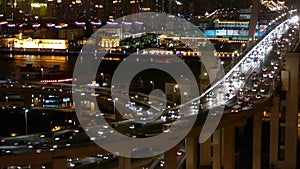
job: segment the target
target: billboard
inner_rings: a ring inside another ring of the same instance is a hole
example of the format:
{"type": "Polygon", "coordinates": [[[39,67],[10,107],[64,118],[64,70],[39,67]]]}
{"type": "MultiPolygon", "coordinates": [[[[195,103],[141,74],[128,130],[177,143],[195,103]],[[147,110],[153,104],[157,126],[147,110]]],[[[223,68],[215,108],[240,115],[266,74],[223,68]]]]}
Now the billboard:
{"type": "Polygon", "coordinates": [[[239,36],[248,36],[249,32],[248,30],[238,30],[239,32],[239,36]]]}
{"type": "Polygon", "coordinates": [[[235,36],[239,36],[239,30],[233,30],[233,34],[231,35],[235,36]]]}
{"type": "Polygon", "coordinates": [[[226,32],[227,36],[233,36],[234,30],[227,30],[227,34],[226,32]]]}
{"type": "Polygon", "coordinates": [[[214,30],[204,30],[204,33],[206,37],[215,37],[216,35],[216,31],[214,30]]]}
{"type": "Polygon", "coordinates": [[[242,20],[250,20],[251,18],[251,14],[240,14],[240,15],[239,19],[242,20]]]}
{"type": "Polygon", "coordinates": [[[216,36],[226,36],[226,32],[227,34],[226,30],[216,30],[216,36]]]}

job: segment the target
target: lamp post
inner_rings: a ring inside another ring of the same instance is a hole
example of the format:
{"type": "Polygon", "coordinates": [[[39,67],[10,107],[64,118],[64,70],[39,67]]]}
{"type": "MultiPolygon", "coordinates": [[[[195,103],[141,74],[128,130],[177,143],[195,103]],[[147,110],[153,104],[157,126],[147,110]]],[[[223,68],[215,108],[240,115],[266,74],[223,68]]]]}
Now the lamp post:
{"type": "Polygon", "coordinates": [[[175,86],[174,84],[173,90],[174,94],[173,95],[173,101],[175,104],[177,90],[179,87],[179,85],[177,83],[175,86]]]}
{"type": "Polygon", "coordinates": [[[104,74],[103,73],[99,74],[101,75],[101,80],[103,83],[104,79],[104,74]]]}
{"type": "Polygon", "coordinates": [[[41,67],[42,78],[43,80],[43,73],[44,69],[42,68],[41,67]]]}
{"type": "Polygon", "coordinates": [[[185,97],[186,95],[186,101],[188,101],[188,93],[186,92],[182,93],[184,94],[185,97]]]}
{"type": "Polygon", "coordinates": [[[177,83],[175,86],[174,84],[173,90],[175,94],[177,91],[176,89],[180,88],[179,87],[177,83]]]}
{"type": "Polygon", "coordinates": [[[118,101],[118,98],[114,98],[113,100],[113,104],[114,108],[113,109],[115,121],[116,119],[117,121],[116,116],[116,101],[118,101]]]}
{"type": "Polygon", "coordinates": [[[152,90],[154,90],[154,82],[152,81],[150,81],[150,84],[152,84],[152,90]]]}
{"type": "Polygon", "coordinates": [[[25,109],[24,113],[25,119],[25,132],[27,136],[28,132],[28,121],[27,116],[28,118],[27,113],[28,113],[28,109],[25,109]]]}

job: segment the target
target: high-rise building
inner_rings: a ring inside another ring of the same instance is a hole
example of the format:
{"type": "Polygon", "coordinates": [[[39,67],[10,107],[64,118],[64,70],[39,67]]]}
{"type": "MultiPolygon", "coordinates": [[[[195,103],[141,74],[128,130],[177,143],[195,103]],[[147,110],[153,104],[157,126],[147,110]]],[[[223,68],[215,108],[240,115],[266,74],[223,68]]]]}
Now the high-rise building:
{"type": "Polygon", "coordinates": [[[47,0],[47,17],[50,18],[55,18],[56,16],[56,5],[57,1],[55,0],[47,0]]]}
{"type": "Polygon", "coordinates": [[[109,18],[109,16],[113,16],[113,10],[114,12],[113,7],[113,1],[111,0],[106,0],[103,2],[103,5],[104,13],[102,21],[105,17],[105,19],[109,18]]]}
{"type": "Polygon", "coordinates": [[[6,4],[4,3],[7,1],[3,0],[0,0],[0,13],[4,13],[5,12],[5,8],[6,4]]]}
{"type": "Polygon", "coordinates": [[[123,16],[132,14],[137,13],[138,13],[140,8],[140,4],[139,0],[113,0],[113,15],[115,19],[116,19],[123,16]]]}
{"type": "Polygon", "coordinates": [[[113,0],[113,14],[114,18],[118,18],[121,17],[122,13],[122,9],[121,0],[113,0]]]}
{"type": "Polygon", "coordinates": [[[149,12],[147,11],[154,12],[165,12],[165,2],[168,0],[140,0],[140,10],[144,12],[149,12]]]}
{"type": "Polygon", "coordinates": [[[138,13],[140,8],[140,4],[139,0],[131,0],[129,4],[127,2],[128,6],[126,10],[126,14],[131,14],[138,13]]]}
{"type": "Polygon", "coordinates": [[[90,12],[89,3],[91,1],[87,0],[86,1],[76,0],[57,0],[57,6],[56,4],[57,12],[57,19],[64,21],[73,21],[82,20],[86,19],[89,12],[90,12]]]}
{"type": "Polygon", "coordinates": [[[31,10],[31,5],[30,1],[24,0],[17,0],[16,3],[16,7],[19,11],[20,12],[25,14],[26,15],[30,14],[31,10]]]}
{"type": "Polygon", "coordinates": [[[47,0],[32,0],[30,4],[30,14],[33,16],[43,17],[47,15],[47,0]]]}
{"type": "Polygon", "coordinates": [[[184,13],[184,4],[182,0],[168,0],[168,13],[173,15],[182,14],[184,13]]]}
{"type": "MultiPolygon", "coordinates": [[[[94,0],[92,4],[91,3],[90,7],[92,10],[91,14],[91,18],[89,19],[95,20],[99,20],[103,21],[104,19],[108,17],[109,16],[105,13],[105,9],[107,0],[105,1],[98,0],[94,0]]],[[[111,9],[110,7],[109,9],[111,9]]]]}

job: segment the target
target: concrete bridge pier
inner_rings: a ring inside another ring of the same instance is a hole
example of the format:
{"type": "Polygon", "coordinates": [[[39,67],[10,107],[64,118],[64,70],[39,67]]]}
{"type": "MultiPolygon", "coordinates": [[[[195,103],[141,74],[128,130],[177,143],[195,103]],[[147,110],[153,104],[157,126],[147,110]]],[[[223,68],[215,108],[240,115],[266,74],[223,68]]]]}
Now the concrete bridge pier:
{"type": "Polygon", "coordinates": [[[222,130],[218,129],[213,133],[213,165],[212,169],[221,169],[221,141],[222,143],[221,136],[221,131],[222,130]]]}
{"type": "Polygon", "coordinates": [[[33,169],[41,169],[41,164],[37,163],[32,163],[34,164],[30,164],[30,168],[33,169]]]}
{"type": "Polygon", "coordinates": [[[200,166],[210,166],[211,164],[211,138],[208,139],[208,140],[201,144],[200,145],[200,166]]]}
{"type": "MultiPolygon", "coordinates": [[[[49,169],[67,169],[67,158],[65,157],[56,157],[54,158],[53,158],[52,162],[46,164],[46,168],[49,169]]],[[[40,164],[38,169],[40,169],[41,168],[40,164]]],[[[34,167],[33,169],[35,169],[34,167]]]]}
{"type": "Polygon", "coordinates": [[[198,137],[194,136],[190,136],[186,138],[186,168],[191,169],[197,169],[197,151],[198,148],[197,144],[198,146],[197,140],[198,142],[198,137]]]}
{"type": "Polygon", "coordinates": [[[131,169],[131,159],[126,157],[119,157],[119,169],[131,169]]]}
{"type": "Polygon", "coordinates": [[[287,92],[286,93],[286,97],[285,128],[285,145],[284,143],[285,151],[285,155],[284,153],[285,159],[285,168],[288,169],[292,169],[297,167],[297,147],[298,113],[298,99],[299,95],[298,91],[299,85],[299,58],[300,54],[298,53],[288,53],[285,58],[286,60],[286,70],[289,71],[289,88],[287,92]]]}
{"type": "Polygon", "coordinates": [[[270,128],[270,167],[274,167],[278,169],[292,169],[297,168],[297,150],[298,128],[298,113],[299,81],[299,53],[287,53],[284,58],[285,60],[285,68],[281,72],[281,90],[285,97],[274,96],[273,101],[273,105],[271,109],[270,128]]]}
{"type": "Polygon", "coordinates": [[[163,168],[168,169],[176,169],[177,167],[177,152],[179,148],[179,146],[177,145],[166,152],[164,153],[165,163],[165,167],[163,168]]]}
{"type": "Polygon", "coordinates": [[[278,137],[279,139],[279,116],[280,98],[277,96],[273,98],[273,105],[271,108],[270,125],[270,153],[269,151],[270,157],[269,155],[270,162],[270,166],[272,166],[276,164],[278,160],[279,141],[278,137]]]}
{"type": "Polygon", "coordinates": [[[253,149],[252,168],[255,169],[261,169],[261,154],[262,136],[262,113],[258,112],[260,113],[255,113],[253,119],[253,149]]]}
{"type": "Polygon", "coordinates": [[[235,167],[235,127],[233,126],[228,126],[223,129],[223,143],[224,147],[221,149],[223,149],[222,156],[223,168],[226,169],[234,169],[235,167]]]}

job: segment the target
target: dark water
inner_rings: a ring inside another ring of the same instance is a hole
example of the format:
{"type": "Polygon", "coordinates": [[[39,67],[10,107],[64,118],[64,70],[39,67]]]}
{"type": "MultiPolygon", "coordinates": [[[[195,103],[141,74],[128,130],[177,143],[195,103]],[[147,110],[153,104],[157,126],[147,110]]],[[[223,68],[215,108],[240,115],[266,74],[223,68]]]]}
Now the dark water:
{"type": "MultiPolygon", "coordinates": [[[[76,61],[77,61],[77,56],[71,55],[73,56],[60,56],[38,55],[20,55],[4,54],[0,54],[0,78],[9,77],[16,67],[21,66],[26,66],[26,64],[31,64],[35,67],[52,67],[55,65],[59,65],[61,71],[65,71],[68,74],[72,75],[76,61]]],[[[99,67],[98,72],[102,72],[108,74],[110,74],[109,77],[113,77],[110,75],[113,74],[115,69],[117,68],[120,62],[114,61],[102,61],[100,65],[94,65],[99,67]]],[[[198,58],[190,59],[184,61],[189,66],[193,73],[196,79],[199,80],[200,68],[200,63],[198,58]]],[[[152,71],[152,75],[157,75],[157,73],[152,71]]],[[[150,75],[151,77],[151,73],[150,71],[150,75]]],[[[138,71],[137,74],[139,73],[138,71]]]]}
{"type": "Polygon", "coordinates": [[[61,70],[70,73],[72,72],[77,58],[76,56],[57,56],[37,55],[16,55],[4,54],[0,54],[0,75],[1,77],[5,77],[9,76],[14,69],[19,66],[26,66],[26,64],[31,64],[36,67],[42,67],[40,66],[47,67],[52,67],[55,65],[59,65],[61,70]]]}

